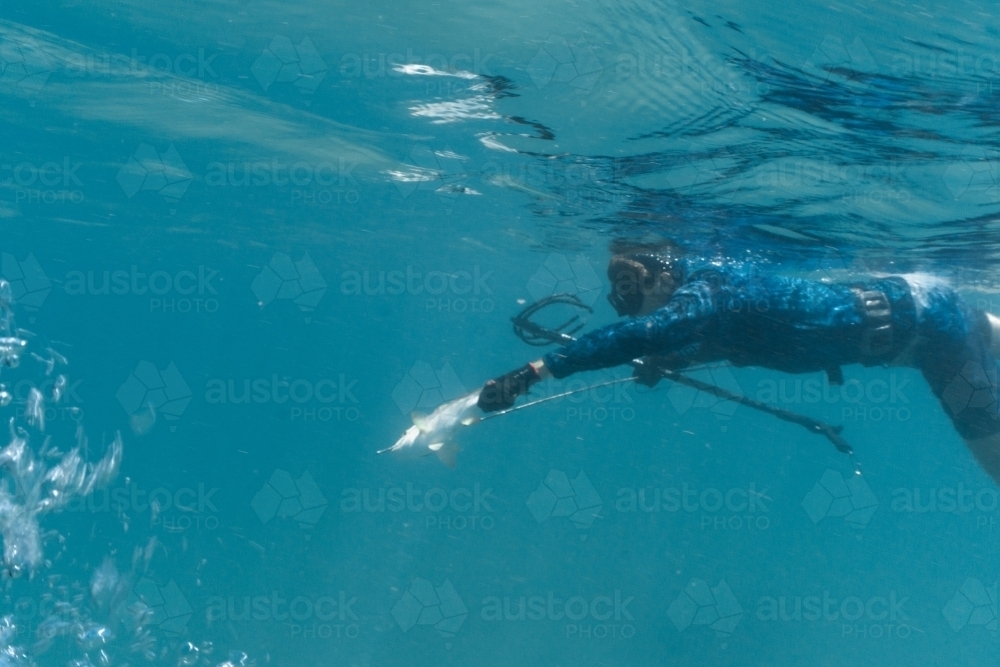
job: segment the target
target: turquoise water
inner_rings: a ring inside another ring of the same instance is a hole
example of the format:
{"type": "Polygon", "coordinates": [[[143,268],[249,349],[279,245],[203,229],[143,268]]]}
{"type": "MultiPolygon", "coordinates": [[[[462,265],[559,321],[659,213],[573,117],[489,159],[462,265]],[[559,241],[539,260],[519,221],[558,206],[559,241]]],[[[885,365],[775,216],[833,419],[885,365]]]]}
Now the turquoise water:
{"type": "MultiPolygon", "coordinates": [[[[611,240],[661,235],[720,259],[753,259],[778,271],[831,279],[877,271],[923,271],[949,276],[979,307],[999,313],[997,119],[1000,49],[993,7],[985,3],[769,5],[738,3],[280,3],[258,0],[207,3],[37,2],[0,7],[0,206],[2,267],[26,349],[19,367],[0,374],[13,399],[4,409],[39,453],[47,436],[55,448],[27,471],[8,455],[3,540],[37,520],[43,551],[35,563],[6,564],[2,664],[366,665],[509,664],[555,665],[732,664],[992,664],[996,649],[998,495],[915,370],[846,368],[843,389],[816,377],[720,366],[696,375],[744,395],[842,426],[864,474],[825,440],[751,409],[665,383],[652,391],[626,384],[587,391],[468,429],[455,467],[379,456],[423,412],[539,355],[512,334],[509,318],[528,302],[567,290],[594,307],[587,329],[614,321],[604,275],[611,240]],[[32,518],[31,482],[73,446],[80,423],[90,439],[81,453],[97,463],[121,433],[123,455],[115,480],[32,518]]],[[[543,397],[629,374],[622,369],[540,387],[543,397]]]]}

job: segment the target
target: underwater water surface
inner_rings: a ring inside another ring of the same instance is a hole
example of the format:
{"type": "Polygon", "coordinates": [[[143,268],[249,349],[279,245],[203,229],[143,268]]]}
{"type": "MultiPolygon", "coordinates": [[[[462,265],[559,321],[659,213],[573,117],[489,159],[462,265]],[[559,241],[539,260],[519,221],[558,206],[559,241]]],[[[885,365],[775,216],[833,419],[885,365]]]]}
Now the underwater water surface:
{"type": "Polygon", "coordinates": [[[845,366],[845,382],[721,364],[692,373],[733,393],[842,427],[855,461],[815,434],[739,403],[666,381],[651,389],[624,382],[587,389],[631,374],[627,367],[540,384],[531,397],[576,393],[463,429],[456,465],[381,455],[422,414],[543,353],[514,336],[510,319],[531,302],[568,292],[590,307],[580,332],[614,322],[605,271],[614,241],[667,237],[716,262],[754,262],[771,271],[832,281],[885,272],[922,272],[946,277],[974,306],[1000,314],[1000,26],[991,3],[747,2],[401,2],[40,0],[0,5],[0,325],[0,411],[11,423],[0,500],[4,563],[0,608],[0,665],[545,665],[994,664],[997,645],[1000,489],[976,463],[917,370],[845,366]]]}

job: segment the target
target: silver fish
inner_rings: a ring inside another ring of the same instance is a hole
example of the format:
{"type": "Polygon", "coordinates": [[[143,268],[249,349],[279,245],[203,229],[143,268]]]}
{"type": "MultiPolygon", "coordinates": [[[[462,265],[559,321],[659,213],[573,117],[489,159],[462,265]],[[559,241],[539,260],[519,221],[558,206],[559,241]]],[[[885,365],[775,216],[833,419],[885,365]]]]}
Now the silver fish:
{"type": "Polygon", "coordinates": [[[412,413],[413,424],[393,446],[377,453],[391,452],[405,458],[415,458],[435,454],[444,463],[450,467],[454,467],[458,446],[454,439],[459,429],[479,422],[483,413],[477,406],[480,390],[471,393],[445,403],[438,407],[429,415],[412,413]]]}

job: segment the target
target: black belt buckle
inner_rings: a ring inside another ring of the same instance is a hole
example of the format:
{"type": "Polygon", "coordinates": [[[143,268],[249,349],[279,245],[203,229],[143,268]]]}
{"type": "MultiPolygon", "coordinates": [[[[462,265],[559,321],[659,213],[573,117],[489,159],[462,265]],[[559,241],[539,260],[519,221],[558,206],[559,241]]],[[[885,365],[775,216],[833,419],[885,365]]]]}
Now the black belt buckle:
{"type": "Polygon", "coordinates": [[[859,305],[865,314],[865,328],[861,336],[860,347],[861,353],[867,357],[879,357],[887,354],[893,350],[892,310],[886,295],[881,291],[859,289],[854,290],[859,300],[859,305]]]}

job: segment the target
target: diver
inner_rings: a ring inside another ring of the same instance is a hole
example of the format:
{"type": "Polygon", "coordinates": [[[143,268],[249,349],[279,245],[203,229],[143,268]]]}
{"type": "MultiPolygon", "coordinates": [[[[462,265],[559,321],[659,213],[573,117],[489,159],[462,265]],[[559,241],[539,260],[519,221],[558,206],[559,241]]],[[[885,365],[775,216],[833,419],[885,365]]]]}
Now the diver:
{"type": "Polygon", "coordinates": [[[485,413],[507,409],[534,384],[550,376],[560,379],[575,373],[634,363],[636,381],[652,387],[664,376],[660,369],[679,370],[697,363],[727,361],[735,366],[758,366],[788,373],[826,372],[831,384],[843,384],[842,366],[855,363],[867,366],[910,366],[919,370],[981,466],[1000,484],[1000,418],[997,357],[1000,353],[1000,318],[970,307],[944,280],[923,274],[888,275],[854,283],[829,283],[765,273],[750,263],[706,263],[690,259],[674,245],[623,248],[612,256],[607,271],[612,288],[608,300],[623,320],[589,333],[523,367],[485,383],[477,403],[485,413]]]}

